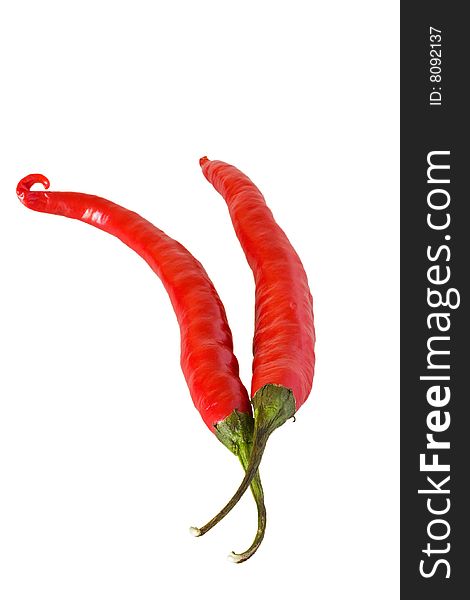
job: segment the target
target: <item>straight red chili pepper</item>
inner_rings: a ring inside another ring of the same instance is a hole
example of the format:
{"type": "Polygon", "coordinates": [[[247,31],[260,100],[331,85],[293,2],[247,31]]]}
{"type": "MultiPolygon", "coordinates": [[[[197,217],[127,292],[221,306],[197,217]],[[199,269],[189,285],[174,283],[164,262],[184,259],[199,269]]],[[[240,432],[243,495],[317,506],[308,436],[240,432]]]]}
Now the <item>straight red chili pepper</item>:
{"type": "MultiPolygon", "coordinates": [[[[248,487],[259,466],[267,440],[272,432],[295,414],[308,397],[312,386],[315,361],[314,349],[315,339],[312,297],[303,265],[284,232],[275,221],[260,191],[250,179],[235,167],[221,161],[211,161],[206,156],[200,160],[203,173],[208,180],[225,199],[235,231],[254,275],[256,288],[253,374],[251,391],[254,410],[255,428],[252,456],[245,477],[235,495],[219,514],[201,529],[201,535],[209,530],[231,510],[248,487]]],[[[231,554],[236,562],[245,560],[245,554],[231,554]]]]}
{"type": "MultiPolygon", "coordinates": [[[[59,215],[82,221],[113,235],[126,244],[144,259],[161,280],[170,298],[179,324],[181,337],[181,366],[194,404],[207,426],[240,460],[244,468],[248,467],[253,433],[253,418],[248,394],[239,377],[239,366],[233,351],[232,337],[223,305],[209,277],[201,264],[179,243],[136,213],[98,196],[72,192],[42,191],[31,190],[32,185],[40,183],[48,190],[49,182],[45,175],[33,174],[22,179],[17,186],[17,195],[23,204],[33,210],[59,215]]],[[[252,489],[258,507],[258,538],[264,532],[266,517],[261,482],[257,473],[252,489]]]]}

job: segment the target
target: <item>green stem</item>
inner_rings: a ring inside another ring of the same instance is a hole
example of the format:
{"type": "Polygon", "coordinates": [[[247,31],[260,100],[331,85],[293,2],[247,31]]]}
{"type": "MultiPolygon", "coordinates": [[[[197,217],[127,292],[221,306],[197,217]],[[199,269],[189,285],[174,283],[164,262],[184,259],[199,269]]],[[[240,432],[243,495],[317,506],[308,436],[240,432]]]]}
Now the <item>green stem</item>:
{"type": "MultiPolygon", "coordinates": [[[[238,457],[245,471],[249,465],[253,442],[253,437],[254,421],[251,414],[241,413],[236,410],[223,421],[217,424],[216,429],[216,434],[220,441],[234,454],[238,457]]],[[[242,560],[246,560],[256,552],[264,537],[266,525],[266,511],[264,501],[264,494],[259,473],[257,471],[251,482],[251,490],[256,503],[257,508],[258,522],[256,535],[252,544],[242,560]]],[[[190,528],[191,533],[197,537],[202,535],[207,531],[194,527],[190,528]]]]}
{"type": "MultiPolygon", "coordinates": [[[[267,441],[272,432],[295,415],[295,401],[291,390],[283,386],[268,384],[259,389],[253,398],[254,416],[254,432],[251,456],[243,480],[234,495],[219,513],[201,528],[195,530],[200,535],[204,535],[226,516],[238,502],[251,484],[258,470],[267,441]]],[[[247,559],[243,557],[250,552],[251,548],[245,553],[233,555],[235,562],[241,562],[247,559]]],[[[264,536],[264,531],[260,535],[264,536]]],[[[257,549],[255,548],[250,555],[257,549]]]]}
{"type": "MultiPolygon", "coordinates": [[[[263,541],[265,533],[267,520],[266,510],[264,502],[264,494],[261,482],[259,471],[257,471],[253,478],[250,485],[252,493],[256,503],[257,509],[257,531],[254,539],[249,549],[241,554],[236,554],[232,552],[228,557],[235,562],[243,562],[252,556],[257,550],[263,541]]],[[[239,459],[245,471],[247,470],[250,458],[252,444],[245,445],[240,448],[239,459]]]]}

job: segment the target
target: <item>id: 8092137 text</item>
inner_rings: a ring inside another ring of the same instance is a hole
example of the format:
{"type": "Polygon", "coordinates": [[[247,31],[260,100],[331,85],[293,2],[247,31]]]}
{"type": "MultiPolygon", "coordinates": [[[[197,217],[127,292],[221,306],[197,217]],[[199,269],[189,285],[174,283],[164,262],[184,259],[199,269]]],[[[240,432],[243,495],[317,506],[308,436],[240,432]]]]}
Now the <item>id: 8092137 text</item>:
{"type": "Polygon", "coordinates": [[[429,53],[429,80],[431,87],[429,98],[429,102],[430,106],[442,106],[442,100],[442,30],[430,26],[429,31],[429,44],[430,48],[429,53]]]}

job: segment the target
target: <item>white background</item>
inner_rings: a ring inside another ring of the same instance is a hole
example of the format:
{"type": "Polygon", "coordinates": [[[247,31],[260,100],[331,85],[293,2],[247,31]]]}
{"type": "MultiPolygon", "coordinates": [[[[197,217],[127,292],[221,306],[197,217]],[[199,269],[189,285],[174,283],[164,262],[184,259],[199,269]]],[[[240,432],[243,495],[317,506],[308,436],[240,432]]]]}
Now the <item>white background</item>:
{"type": "Polygon", "coordinates": [[[0,598],[7,600],[196,598],[205,600],[250,597],[384,600],[398,598],[398,2],[245,1],[93,2],[11,2],[0,18],[1,83],[0,140],[1,231],[0,394],[0,598]],[[269,522],[264,544],[249,562],[236,566],[226,560],[227,552],[247,548],[255,532],[255,510],[249,494],[223,523],[199,540],[189,536],[188,525],[201,525],[224,504],[243,476],[236,459],[209,433],[193,406],[179,366],[179,331],[164,288],[146,264],[119,241],[84,224],[27,210],[16,200],[16,181],[32,171],[49,176],[52,190],[72,190],[101,195],[135,210],[184,244],[205,266],[226,306],[245,385],[250,384],[254,286],[223,201],[201,174],[197,159],[203,154],[235,164],[255,181],[304,262],[314,297],[317,338],[317,368],[312,394],[293,425],[290,421],[271,437],[262,466],[269,522]]]}

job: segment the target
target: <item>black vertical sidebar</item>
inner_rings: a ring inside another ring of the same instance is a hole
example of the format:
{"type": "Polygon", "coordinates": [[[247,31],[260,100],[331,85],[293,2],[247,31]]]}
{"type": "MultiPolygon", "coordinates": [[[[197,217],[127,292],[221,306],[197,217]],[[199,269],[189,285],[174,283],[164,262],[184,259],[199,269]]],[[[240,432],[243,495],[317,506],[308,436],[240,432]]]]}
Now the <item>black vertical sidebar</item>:
{"type": "Polygon", "coordinates": [[[467,183],[470,173],[470,104],[467,99],[470,47],[470,27],[463,14],[465,3],[429,0],[422,2],[401,2],[401,256],[401,549],[401,599],[460,599],[470,593],[470,535],[470,396],[466,378],[470,373],[469,283],[470,275],[470,196],[467,183]]]}

